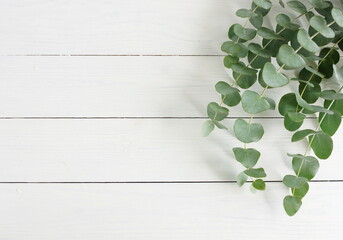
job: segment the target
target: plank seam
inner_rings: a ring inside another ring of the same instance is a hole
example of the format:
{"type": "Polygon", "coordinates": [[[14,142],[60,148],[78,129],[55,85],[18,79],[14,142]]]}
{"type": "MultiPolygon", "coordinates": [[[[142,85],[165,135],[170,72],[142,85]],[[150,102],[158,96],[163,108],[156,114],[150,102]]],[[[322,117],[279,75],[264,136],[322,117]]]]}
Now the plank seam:
{"type": "MultiPolygon", "coordinates": [[[[0,182],[0,184],[223,184],[221,183],[226,184],[238,183],[235,181],[79,181],[81,182],[75,181],[70,182],[66,181],[64,182],[54,181],[46,181],[42,182],[38,181],[17,181],[15,182],[0,182]]],[[[309,181],[312,183],[332,183],[343,182],[343,178],[342,180],[315,180],[309,181]]],[[[282,181],[280,180],[267,180],[264,182],[269,183],[282,183],[282,181]]],[[[248,181],[246,182],[250,183],[253,181],[248,181]]]]}

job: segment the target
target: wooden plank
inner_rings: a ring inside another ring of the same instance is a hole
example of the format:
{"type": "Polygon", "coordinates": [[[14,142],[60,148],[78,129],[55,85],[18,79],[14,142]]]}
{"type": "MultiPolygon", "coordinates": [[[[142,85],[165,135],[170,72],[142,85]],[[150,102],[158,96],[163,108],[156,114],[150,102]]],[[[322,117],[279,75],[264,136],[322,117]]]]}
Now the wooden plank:
{"type": "MultiPolygon", "coordinates": [[[[210,137],[204,138],[200,136],[201,123],[205,120],[193,119],[147,119],[85,120],[43,120],[0,120],[0,144],[2,164],[0,171],[0,181],[131,181],[172,181],[235,180],[238,173],[243,170],[242,166],[235,161],[231,149],[235,147],[244,147],[232,135],[232,127],[234,120],[225,120],[225,124],[230,127],[230,132],[216,130],[210,137]]],[[[291,160],[285,153],[303,153],[306,148],[305,142],[295,143],[290,142],[291,134],[284,130],[282,119],[255,120],[262,123],[265,128],[264,138],[258,143],[248,144],[249,147],[254,147],[261,151],[262,155],[257,167],[264,166],[268,175],[268,180],[282,180],[284,175],[292,173],[291,166],[291,160]]],[[[316,180],[343,179],[342,171],[343,165],[341,158],[343,147],[342,129],[335,138],[335,146],[334,151],[330,159],[326,161],[321,161],[321,167],[316,180]]],[[[313,124],[310,120],[303,126],[313,128],[313,124]]]]}
{"type": "MultiPolygon", "coordinates": [[[[14,0],[10,1],[0,0],[0,31],[2,35],[0,42],[1,47],[0,54],[4,55],[11,54],[127,54],[174,54],[178,55],[211,54],[221,54],[220,47],[223,41],[227,40],[227,30],[232,23],[246,21],[235,16],[235,12],[240,8],[250,8],[251,0],[232,1],[228,0],[175,0],[171,1],[165,0],[99,0],[95,1],[35,0],[14,0]]],[[[281,9],[277,4],[276,13],[281,9]]],[[[273,20],[274,13],[267,25],[273,20]]]]}
{"type": "Polygon", "coordinates": [[[0,210],[3,216],[0,220],[1,229],[0,234],[0,239],[24,239],[28,240],[63,239],[82,239],[86,240],[97,239],[120,239],[124,240],[135,239],[166,239],[179,240],[198,239],[203,240],[214,239],[218,240],[225,239],[278,239],[282,240],[291,239],[310,239],[314,240],[329,239],[339,239],[343,232],[342,224],[343,218],[343,183],[312,183],[311,188],[298,215],[291,218],[284,213],[282,207],[282,199],[287,193],[287,189],[280,183],[271,183],[265,193],[251,194],[248,189],[240,189],[234,184],[101,184],[76,185],[72,184],[54,185],[49,184],[31,185],[0,185],[2,196],[0,210]]]}
{"type": "MultiPolygon", "coordinates": [[[[220,102],[220,98],[213,88],[217,81],[231,81],[222,63],[222,57],[0,57],[0,117],[7,117],[100,117],[206,117],[206,107],[209,102],[214,101],[220,102]]],[[[265,95],[278,101],[284,93],[297,90],[295,83],[287,87],[268,90],[265,95]]],[[[230,117],[249,116],[239,106],[231,109],[230,117]]],[[[278,111],[267,111],[259,116],[279,116],[278,111]]],[[[262,89],[257,82],[252,90],[262,93],[262,89]]]]}

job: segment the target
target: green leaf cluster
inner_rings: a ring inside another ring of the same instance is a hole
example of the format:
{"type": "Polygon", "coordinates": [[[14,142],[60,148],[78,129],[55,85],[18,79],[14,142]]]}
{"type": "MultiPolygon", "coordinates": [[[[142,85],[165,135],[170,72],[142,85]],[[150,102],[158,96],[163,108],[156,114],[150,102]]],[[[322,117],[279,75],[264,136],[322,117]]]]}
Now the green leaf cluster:
{"type": "Polygon", "coordinates": [[[286,213],[291,216],[297,213],[302,204],[302,200],[309,190],[309,183],[315,176],[319,169],[319,160],[324,160],[329,158],[333,150],[333,142],[332,137],[337,131],[342,121],[343,107],[343,71],[339,66],[340,57],[343,47],[343,12],[332,0],[303,0],[277,1],[284,10],[275,17],[275,25],[272,29],[264,23],[267,15],[273,11],[273,2],[269,0],[252,0],[251,8],[244,8],[236,10],[236,15],[246,20],[244,24],[234,23],[228,30],[228,39],[221,46],[222,51],[227,54],[224,58],[223,64],[232,74],[231,80],[226,81],[222,80],[216,83],[215,90],[220,94],[220,101],[209,103],[207,107],[208,120],[203,124],[202,134],[207,137],[215,128],[230,130],[223,123],[229,114],[230,108],[240,106],[247,114],[246,118],[237,118],[232,126],[235,137],[240,141],[242,146],[233,147],[233,155],[238,163],[243,167],[237,178],[237,185],[242,186],[249,181],[253,191],[266,189],[266,183],[263,179],[267,176],[265,169],[259,166],[259,160],[264,156],[256,149],[247,145],[260,141],[264,134],[263,120],[256,123],[254,117],[277,109],[283,119],[285,129],[294,132],[291,141],[295,143],[306,141],[307,145],[303,153],[288,154],[292,159],[293,174],[289,174],[284,177],[283,182],[290,190],[290,194],[284,198],[283,205],[286,213]],[[286,87],[291,82],[298,85],[298,88],[283,95],[278,103],[268,96],[268,89],[286,87]],[[317,127],[313,129],[300,129],[309,116],[317,116],[317,127]],[[339,87],[324,90],[323,83],[332,81],[336,83],[331,85],[339,87]],[[255,90],[250,89],[253,85],[255,90]],[[297,16],[293,17],[294,12],[297,16]]]}

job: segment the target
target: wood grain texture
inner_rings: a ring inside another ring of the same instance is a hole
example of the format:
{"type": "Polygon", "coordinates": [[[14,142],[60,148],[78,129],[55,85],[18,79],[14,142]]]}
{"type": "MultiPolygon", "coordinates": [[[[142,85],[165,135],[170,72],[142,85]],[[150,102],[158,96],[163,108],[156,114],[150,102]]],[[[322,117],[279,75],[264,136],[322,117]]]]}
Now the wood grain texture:
{"type": "MultiPolygon", "coordinates": [[[[232,22],[244,22],[234,15],[239,8],[250,8],[251,0],[232,1],[228,0],[143,0],[78,0],[74,1],[56,0],[14,0],[10,1],[0,0],[0,31],[2,35],[0,42],[1,47],[0,54],[4,55],[11,54],[55,54],[59,55],[78,54],[139,54],[169,54],[184,55],[221,54],[220,47],[222,43],[227,37],[227,30],[232,22]]],[[[265,23],[270,24],[274,15],[265,23]]],[[[276,14],[281,7],[276,7],[276,14]]]]}
{"type": "MultiPolygon", "coordinates": [[[[206,117],[206,107],[209,102],[214,101],[220,102],[220,97],[215,91],[214,86],[216,82],[221,81],[231,82],[230,73],[225,71],[222,61],[222,57],[0,57],[0,117],[123,117],[206,117]]],[[[297,90],[297,84],[293,83],[283,88],[268,90],[265,95],[278,101],[282,95],[288,92],[297,90]]],[[[230,117],[249,116],[238,106],[230,109],[230,117]]],[[[268,111],[256,116],[279,116],[278,111],[268,111]]],[[[252,89],[260,93],[263,89],[256,83],[252,89]]],[[[338,86],[330,86],[334,88],[338,86]]]]}
{"type": "Polygon", "coordinates": [[[292,218],[285,215],[282,208],[282,200],[288,191],[281,183],[271,183],[265,193],[251,194],[248,189],[239,189],[235,184],[133,184],[61,185],[22,185],[18,184],[0,185],[0,190],[2,194],[0,209],[3,216],[0,220],[1,229],[0,234],[0,239],[35,240],[83,239],[87,240],[120,239],[124,240],[143,239],[165,239],[169,240],[198,239],[202,240],[251,239],[275,239],[286,240],[290,239],[317,240],[327,239],[334,240],[341,239],[343,232],[342,224],[343,218],[343,183],[311,183],[311,188],[298,215],[292,218]]]}
{"type": "MultiPolygon", "coordinates": [[[[231,148],[244,146],[232,134],[233,119],[224,121],[230,128],[230,132],[216,130],[208,139],[200,136],[201,123],[205,120],[185,119],[176,119],[172,120],[156,119],[76,120],[48,120],[0,120],[0,143],[2,163],[0,170],[0,181],[100,181],[173,181],[234,180],[243,167],[234,160],[231,148]]],[[[291,160],[286,153],[303,153],[306,148],[306,143],[290,143],[291,134],[283,129],[282,120],[269,119],[255,121],[264,123],[265,129],[265,136],[260,142],[247,145],[261,150],[262,156],[257,166],[264,166],[268,174],[268,180],[282,180],[284,175],[291,173],[291,160]]],[[[343,163],[340,159],[343,147],[343,139],[339,136],[335,141],[335,149],[330,159],[326,161],[321,161],[321,168],[316,178],[320,180],[343,180],[342,171],[343,163]]],[[[304,127],[314,128],[312,121],[308,121],[304,127]]],[[[343,132],[339,129],[338,136],[343,132]]]]}

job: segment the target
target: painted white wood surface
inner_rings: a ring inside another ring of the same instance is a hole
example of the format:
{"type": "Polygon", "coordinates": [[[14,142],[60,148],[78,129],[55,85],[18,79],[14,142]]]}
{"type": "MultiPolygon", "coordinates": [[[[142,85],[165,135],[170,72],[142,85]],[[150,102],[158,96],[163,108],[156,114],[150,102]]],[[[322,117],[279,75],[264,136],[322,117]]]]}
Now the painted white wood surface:
{"type": "Polygon", "coordinates": [[[214,239],[218,240],[235,239],[275,239],[286,240],[290,239],[313,240],[340,240],[343,233],[342,220],[343,183],[311,183],[311,188],[298,215],[292,218],[285,215],[282,208],[282,199],[287,193],[287,189],[280,183],[270,183],[265,193],[251,194],[248,189],[239,189],[235,184],[124,184],[56,185],[36,184],[26,185],[0,185],[1,197],[0,239],[41,240],[80,239],[89,240],[126,239],[130,240],[143,239],[167,239],[173,240],[196,239],[205,240],[214,239]]]}
{"type": "MultiPolygon", "coordinates": [[[[342,165],[341,157],[343,149],[342,129],[337,133],[333,155],[328,161],[321,161],[321,167],[316,179],[326,181],[311,183],[310,191],[299,214],[293,218],[286,217],[281,204],[288,190],[280,183],[269,183],[266,193],[251,194],[248,187],[240,189],[235,183],[207,184],[203,181],[232,181],[242,168],[233,158],[230,148],[242,145],[233,138],[232,132],[216,131],[208,138],[200,138],[200,126],[204,120],[190,117],[206,117],[206,103],[219,100],[212,86],[219,80],[229,80],[222,63],[222,57],[204,55],[223,55],[219,47],[227,38],[227,29],[233,22],[244,21],[233,15],[237,9],[249,7],[251,0],[72,0],[0,0],[0,156],[1,160],[0,175],[0,213],[0,239],[87,239],[261,239],[341,239],[343,218],[342,165]],[[194,181],[198,183],[125,183],[88,183],[88,182],[155,182],[194,181]],[[2,182],[61,182],[33,184],[10,184],[2,182]],[[102,119],[114,116],[122,119],[102,119]],[[26,119],[31,117],[40,117],[45,119],[26,119]],[[67,182],[85,182],[76,185],[67,182]]],[[[265,115],[271,119],[255,120],[264,123],[267,132],[261,142],[249,146],[258,148],[263,153],[259,165],[266,168],[269,180],[280,181],[284,175],[291,172],[290,159],[286,156],[287,152],[302,153],[306,145],[290,143],[290,134],[283,129],[281,119],[276,119],[277,111],[270,111],[265,115]]],[[[232,118],[246,116],[239,107],[229,113],[232,118]]],[[[278,90],[269,90],[266,95],[278,99],[278,90]]],[[[281,90],[282,94],[296,88],[292,86],[281,90]]],[[[235,119],[224,120],[229,127],[235,119]]],[[[273,17],[265,21],[268,26],[274,21],[273,17]]],[[[305,126],[313,126],[313,120],[308,120],[305,126]]]]}
{"type": "MultiPolygon", "coordinates": [[[[139,181],[182,181],[189,180],[193,181],[212,180],[235,180],[238,173],[243,170],[242,166],[233,159],[232,147],[243,147],[242,143],[238,142],[231,133],[217,130],[208,139],[200,136],[201,123],[205,120],[191,119],[111,119],[101,120],[97,119],[87,120],[45,120],[0,120],[0,145],[3,166],[0,170],[0,181],[139,181]]],[[[265,129],[265,136],[260,142],[247,145],[259,149],[262,155],[258,165],[265,167],[268,174],[268,180],[276,180],[281,181],[284,175],[292,173],[291,164],[291,158],[287,157],[286,153],[303,153],[307,147],[305,143],[290,143],[291,135],[283,127],[283,121],[279,119],[263,119],[255,122],[263,122],[265,129]]],[[[321,161],[321,168],[316,178],[320,180],[341,180],[343,164],[340,157],[343,147],[343,139],[335,136],[335,148],[331,158],[325,161],[321,161]]],[[[235,120],[228,120],[224,122],[231,128],[235,120]]],[[[304,127],[315,128],[310,119],[304,127]]],[[[340,129],[338,134],[343,134],[340,129]]]]}
{"type": "MultiPolygon", "coordinates": [[[[24,57],[0,57],[0,117],[7,117],[103,117],[206,117],[206,107],[209,102],[214,101],[220,102],[220,96],[216,92],[214,88],[215,83],[219,81],[231,82],[230,73],[225,70],[222,64],[222,57],[187,56],[163,57],[63,57],[24,57]]],[[[266,95],[278,101],[283,94],[297,89],[296,83],[280,89],[271,89],[267,91],[266,95]]],[[[239,107],[231,108],[230,117],[249,116],[239,107]]],[[[258,116],[279,116],[278,111],[268,111],[258,116]]],[[[258,92],[262,92],[260,85],[256,83],[253,89],[258,92]]]]}
{"type": "MultiPolygon", "coordinates": [[[[227,37],[227,29],[233,21],[245,21],[236,17],[235,13],[237,9],[250,7],[251,1],[247,0],[234,1],[230,0],[136,0],[75,0],[71,1],[65,0],[0,0],[0,30],[2,34],[0,41],[0,54],[39,54],[104,54],[108,55],[117,54],[146,54],[204,55],[221,54],[220,45],[227,37]]],[[[280,8],[277,4],[274,11],[277,13],[280,8]]],[[[271,19],[266,24],[270,23],[271,19]]]]}

